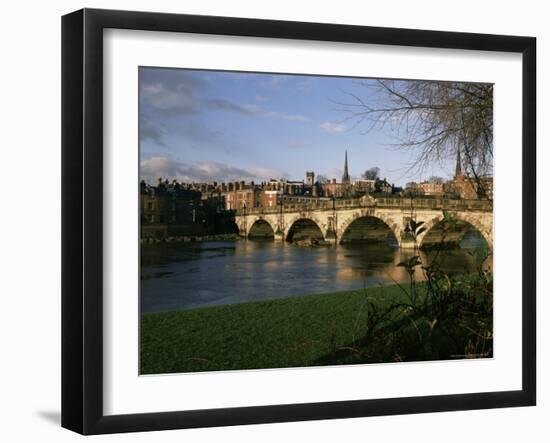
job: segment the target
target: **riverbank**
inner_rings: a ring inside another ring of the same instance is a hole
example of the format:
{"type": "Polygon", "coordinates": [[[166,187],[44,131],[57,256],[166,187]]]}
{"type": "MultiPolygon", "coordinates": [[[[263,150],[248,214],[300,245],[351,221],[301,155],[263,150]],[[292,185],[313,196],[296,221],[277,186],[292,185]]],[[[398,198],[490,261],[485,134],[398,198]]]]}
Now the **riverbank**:
{"type": "Polygon", "coordinates": [[[368,313],[366,298],[381,310],[393,303],[406,303],[408,299],[406,293],[396,285],[347,291],[221,306],[168,312],[141,314],[141,374],[289,367],[299,367],[330,363],[325,360],[338,350],[359,340],[364,336],[368,313]]]}
{"type": "MultiPolygon", "coordinates": [[[[140,240],[141,244],[151,244],[174,243],[202,242],[215,241],[233,241],[242,240],[245,238],[238,234],[233,233],[229,234],[215,234],[198,236],[177,236],[153,237],[142,237],[140,240]]],[[[309,239],[299,240],[292,242],[293,245],[303,247],[311,247],[332,246],[335,244],[325,240],[313,239],[307,238],[309,239]]],[[[274,239],[271,237],[262,238],[262,236],[252,239],[256,241],[270,241],[274,239]]]]}
{"type": "Polygon", "coordinates": [[[230,233],[232,234],[215,234],[198,236],[168,236],[156,238],[154,237],[142,237],[140,240],[141,244],[150,244],[173,243],[203,242],[210,241],[237,241],[243,238],[238,234],[230,233]]]}

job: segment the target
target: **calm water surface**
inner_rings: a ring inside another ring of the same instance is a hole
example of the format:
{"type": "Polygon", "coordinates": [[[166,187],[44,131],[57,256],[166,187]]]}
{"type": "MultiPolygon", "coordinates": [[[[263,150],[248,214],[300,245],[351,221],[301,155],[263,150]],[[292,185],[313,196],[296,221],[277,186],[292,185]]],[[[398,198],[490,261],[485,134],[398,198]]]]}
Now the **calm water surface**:
{"type": "MultiPolygon", "coordinates": [[[[211,306],[362,288],[361,287],[409,281],[404,268],[395,265],[412,255],[412,251],[395,249],[387,245],[358,245],[308,248],[296,246],[285,242],[242,241],[231,242],[206,242],[169,244],[149,246],[144,244],[141,249],[141,312],[153,312],[211,306]]],[[[480,259],[476,257],[476,251],[482,255],[479,239],[471,238],[463,240],[462,247],[440,252],[443,268],[448,272],[472,272],[480,259]]],[[[427,263],[435,252],[421,253],[422,259],[427,263]]],[[[486,261],[485,266],[493,265],[486,261]]]]}

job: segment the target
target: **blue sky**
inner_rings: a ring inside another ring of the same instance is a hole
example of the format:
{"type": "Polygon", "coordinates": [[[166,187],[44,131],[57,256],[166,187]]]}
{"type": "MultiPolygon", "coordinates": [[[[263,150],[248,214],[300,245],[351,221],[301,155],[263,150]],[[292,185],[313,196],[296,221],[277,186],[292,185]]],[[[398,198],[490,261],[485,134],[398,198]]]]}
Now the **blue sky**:
{"type": "Polygon", "coordinates": [[[258,181],[284,177],[294,180],[305,179],[305,171],[312,170],[329,178],[341,178],[346,149],[348,153],[350,175],[357,178],[368,168],[379,166],[381,176],[398,185],[404,185],[407,181],[425,179],[433,175],[448,177],[452,174],[453,161],[443,165],[437,164],[425,171],[407,171],[414,158],[414,152],[397,149],[395,136],[390,126],[367,131],[367,125],[355,125],[354,121],[346,120],[347,115],[339,103],[350,102],[349,92],[368,99],[369,89],[364,86],[371,80],[335,77],[208,71],[141,67],[140,72],[140,174],[147,182],[153,182],[158,177],[188,181],[224,181],[241,179],[258,181]]]}

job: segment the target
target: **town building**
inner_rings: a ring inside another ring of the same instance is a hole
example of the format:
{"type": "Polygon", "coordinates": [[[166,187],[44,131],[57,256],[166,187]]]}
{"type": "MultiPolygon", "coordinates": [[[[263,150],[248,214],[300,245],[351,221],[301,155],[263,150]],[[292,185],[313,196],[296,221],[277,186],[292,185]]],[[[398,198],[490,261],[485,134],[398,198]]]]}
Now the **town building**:
{"type": "Polygon", "coordinates": [[[475,179],[462,172],[461,151],[457,150],[456,170],[453,179],[446,182],[433,180],[419,183],[409,183],[405,190],[396,187],[385,178],[350,180],[347,150],[345,154],[343,174],[339,183],[335,177],[328,181],[316,181],[315,172],[310,170],[305,173],[305,180],[273,179],[259,183],[240,181],[199,183],[193,182],[189,183],[159,179],[155,187],[142,181],[140,187],[140,197],[142,236],[191,235],[199,235],[224,230],[234,211],[261,208],[268,209],[301,206],[305,208],[309,205],[324,200],[346,199],[373,196],[410,195],[414,194],[429,197],[437,197],[471,199],[484,198],[493,199],[493,180],[491,176],[479,177],[475,179]]]}
{"type": "Polygon", "coordinates": [[[318,183],[317,196],[321,197],[338,198],[350,198],[353,194],[353,187],[349,173],[348,162],[347,149],[345,155],[344,167],[344,171],[342,177],[341,182],[337,182],[336,178],[333,178],[329,181],[325,183],[318,183]]]}
{"type": "Polygon", "coordinates": [[[345,159],[344,172],[342,178],[342,184],[349,184],[350,182],[350,178],[348,170],[348,166],[347,149],[345,152],[345,159]]]}
{"type": "Polygon", "coordinates": [[[360,179],[352,181],[352,187],[354,195],[365,195],[376,191],[376,180],[372,179],[360,179]]]}
{"type": "Polygon", "coordinates": [[[418,183],[413,183],[411,187],[415,192],[416,194],[426,196],[443,197],[447,193],[450,188],[443,181],[439,182],[435,181],[425,181],[418,183]]]}
{"type": "Polygon", "coordinates": [[[384,179],[380,180],[376,180],[375,185],[375,191],[384,194],[392,194],[394,186],[387,181],[385,177],[384,179]]]}
{"type": "Polygon", "coordinates": [[[219,194],[208,195],[208,187],[201,187],[205,190],[204,194],[198,190],[200,186],[178,183],[175,179],[171,182],[159,178],[156,186],[151,186],[142,181],[140,185],[140,224],[142,237],[163,238],[170,236],[192,235],[202,235],[225,231],[227,223],[230,222],[231,216],[224,209],[224,203],[219,194]]]}
{"type": "Polygon", "coordinates": [[[459,198],[472,200],[475,199],[487,199],[492,200],[493,196],[493,177],[488,175],[473,177],[463,172],[460,149],[457,149],[457,153],[455,171],[453,178],[447,181],[439,180],[431,180],[418,183],[414,182],[408,183],[406,187],[402,192],[403,195],[414,195],[428,197],[459,198]]]}
{"type": "Polygon", "coordinates": [[[261,206],[265,208],[271,208],[275,207],[280,203],[282,194],[284,193],[282,191],[268,190],[264,190],[262,196],[262,201],[261,206]]]}
{"type": "Polygon", "coordinates": [[[460,149],[457,149],[457,153],[455,173],[451,187],[453,193],[464,199],[479,199],[477,198],[493,200],[493,177],[488,175],[473,177],[462,172],[462,163],[460,149]]]}

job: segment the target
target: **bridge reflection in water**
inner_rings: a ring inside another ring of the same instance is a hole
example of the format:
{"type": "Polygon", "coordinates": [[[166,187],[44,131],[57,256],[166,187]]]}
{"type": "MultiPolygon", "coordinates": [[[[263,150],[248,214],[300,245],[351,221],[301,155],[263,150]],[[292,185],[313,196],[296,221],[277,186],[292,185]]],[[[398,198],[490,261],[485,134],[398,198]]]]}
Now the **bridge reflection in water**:
{"type": "MultiPolygon", "coordinates": [[[[141,283],[141,311],[146,312],[182,309],[288,297],[353,289],[408,281],[406,270],[395,265],[415,253],[411,250],[397,248],[388,242],[366,243],[359,242],[343,243],[337,246],[313,247],[300,247],[288,242],[242,240],[234,242],[216,242],[178,243],[142,246],[141,283]]],[[[482,256],[487,244],[481,235],[472,230],[462,238],[458,247],[446,249],[439,253],[443,269],[451,273],[473,272],[478,265],[478,258],[472,252],[479,252],[478,257],[482,256]]],[[[424,262],[429,263],[435,252],[421,249],[420,254],[424,262]]],[[[489,257],[484,263],[484,267],[492,267],[492,262],[489,257]]],[[[420,270],[416,278],[422,278],[420,270]]]]}

